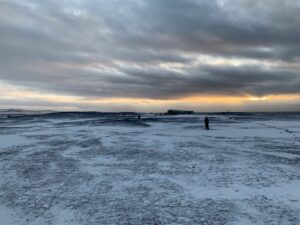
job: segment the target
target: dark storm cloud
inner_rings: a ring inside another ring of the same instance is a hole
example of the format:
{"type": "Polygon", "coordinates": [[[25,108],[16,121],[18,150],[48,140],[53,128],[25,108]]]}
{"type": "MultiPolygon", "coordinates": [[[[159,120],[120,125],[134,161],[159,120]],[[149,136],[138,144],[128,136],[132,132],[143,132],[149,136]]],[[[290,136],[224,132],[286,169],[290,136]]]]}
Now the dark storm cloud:
{"type": "Polygon", "coordinates": [[[48,0],[43,1],[33,0],[24,1],[18,0],[2,0],[0,4],[0,81],[45,91],[95,97],[129,97],[165,99],[202,94],[242,95],[299,94],[300,90],[299,70],[294,65],[299,65],[300,55],[300,0],[251,0],[240,1],[214,0],[210,1],[198,0],[110,0],[87,1],[79,0],[48,0]],[[243,63],[238,66],[229,65],[216,65],[202,59],[203,54],[211,61],[216,57],[239,60],[254,60],[254,64],[243,63]]]}
{"type": "MultiPolygon", "coordinates": [[[[300,20],[295,11],[299,13],[300,9],[296,3],[293,5],[287,3],[286,10],[279,10],[280,4],[270,4],[271,9],[258,8],[249,12],[245,11],[245,15],[236,16],[236,11],[243,10],[242,6],[247,7],[236,2],[236,8],[232,9],[226,10],[216,1],[200,1],[182,0],[178,1],[166,0],[154,0],[146,2],[144,6],[139,9],[133,9],[137,12],[129,18],[130,26],[122,21],[113,20],[110,27],[116,27],[116,31],[115,40],[121,43],[136,47],[146,47],[158,49],[163,48],[167,50],[172,49],[226,56],[237,56],[253,58],[279,58],[285,60],[289,60],[295,57],[299,57],[299,51],[295,52],[295,47],[299,47],[300,33],[300,29],[298,25],[300,20]],[[261,48],[270,48],[272,52],[266,52],[261,48]],[[278,11],[278,15],[274,13],[278,11]]],[[[230,5],[230,0],[224,3],[230,5]]],[[[257,4],[254,0],[253,5],[257,4]]]]}
{"type": "Polygon", "coordinates": [[[14,83],[23,86],[28,86],[32,85],[41,90],[49,90],[49,91],[62,94],[67,93],[83,96],[98,97],[122,97],[164,99],[172,99],[200,94],[213,94],[238,96],[246,94],[260,96],[274,94],[286,94],[299,92],[300,81],[298,73],[293,70],[270,70],[265,68],[248,66],[240,68],[231,66],[222,67],[202,66],[204,67],[193,68],[188,71],[182,72],[177,72],[166,69],[136,68],[119,68],[118,73],[112,72],[101,73],[100,76],[98,71],[90,71],[82,69],[61,69],[57,71],[53,70],[39,70],[35,71],[31,70],[21,75],[26,77],[26,82],[15,78],[14,83]]]}
{"type": "Polygon", "coordinates": [[[299,90],[300,80],[298,75],[295,71],[277,70],[270,71],[267,69],[256,67],[245,67],[241,68],[233,67],[216,67],[207,66],[200,68],[196,68],[183,74],[176,72],[156,70],[145,70],[141,69],[135,70],[130,69],[123,71],[129,76],[113,77],[107,77],[109,83],[118,83],[122,84],[123,88],[128,85],[127,89],[134,90],[134,93],[139,93],[139,95],[145,97],[149,96],[153,98],[168,98],[184,96],[190,96],[198,94],[214,94],[237,95],[243,95],[247,94],[258,95],[297,93],[299,90]],[[288,91],[286,87],[289,87],[288,91]]]}

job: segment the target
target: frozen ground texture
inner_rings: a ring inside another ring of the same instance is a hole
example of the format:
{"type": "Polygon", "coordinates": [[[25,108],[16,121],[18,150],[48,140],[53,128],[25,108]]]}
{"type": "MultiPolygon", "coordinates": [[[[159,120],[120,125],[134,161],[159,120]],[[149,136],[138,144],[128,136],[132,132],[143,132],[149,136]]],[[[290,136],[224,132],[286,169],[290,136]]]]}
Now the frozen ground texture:
{"type": "Polygon", "coordinates": [[[300,225],[300,114],[210,114],[212,130],[204,131],[202,122],[204,115],[179,116],[164,116],[144,115],[139,121],[134,114],[66,113],[55,113],[36,115],[18,113],[8,116],[9,112],[3,112],[0,116],[0,225],[79,224],[167,224],[246,225],[250,224],[283,225],[300,225]]]}

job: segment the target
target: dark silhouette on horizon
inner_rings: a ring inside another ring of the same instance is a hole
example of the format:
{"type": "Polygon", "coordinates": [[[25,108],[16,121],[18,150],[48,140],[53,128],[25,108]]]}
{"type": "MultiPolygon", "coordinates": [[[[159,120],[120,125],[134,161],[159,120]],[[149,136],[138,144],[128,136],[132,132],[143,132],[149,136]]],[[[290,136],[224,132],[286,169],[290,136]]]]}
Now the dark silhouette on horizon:
{"type": "Polygon", "coordinates": [[[204,121],[206,130],[209,130],[209,121],[208,117],[205,117],[204,121]]]}

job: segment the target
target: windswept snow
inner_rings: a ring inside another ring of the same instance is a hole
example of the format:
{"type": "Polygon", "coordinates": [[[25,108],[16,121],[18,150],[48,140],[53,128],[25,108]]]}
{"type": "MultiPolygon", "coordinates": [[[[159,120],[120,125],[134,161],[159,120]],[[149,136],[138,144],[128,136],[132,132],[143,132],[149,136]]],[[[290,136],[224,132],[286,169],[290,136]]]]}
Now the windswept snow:
{"type": "Polygon", "coordinates": [[[183,224],[232,225],[237,224],[296,225],[300,224],[300,114],[210,114],[211,130],[206,132],[203,127],[204,115],[164,116],[143,115],[141,120],[137,119],[135,114],[52,113],[48,114],[3,116],[0,120],[0,225],[81,224],[183,224]]]}

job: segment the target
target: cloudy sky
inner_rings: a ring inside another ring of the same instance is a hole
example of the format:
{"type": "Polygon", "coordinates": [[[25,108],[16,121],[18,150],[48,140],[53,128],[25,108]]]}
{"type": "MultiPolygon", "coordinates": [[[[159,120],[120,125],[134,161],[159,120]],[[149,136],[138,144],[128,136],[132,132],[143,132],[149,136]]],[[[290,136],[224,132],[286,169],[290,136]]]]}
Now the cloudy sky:
{"type": "Polygon", "coordinates": [[[163,111],[169,108],[189,109],[203,111],[300,111],[300,0],[69,0],[0,0],[0,108],[52,109],[61,110],[137,111],[163,111]]]}

